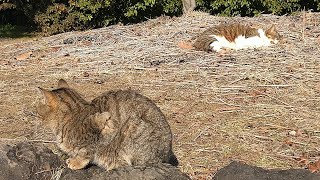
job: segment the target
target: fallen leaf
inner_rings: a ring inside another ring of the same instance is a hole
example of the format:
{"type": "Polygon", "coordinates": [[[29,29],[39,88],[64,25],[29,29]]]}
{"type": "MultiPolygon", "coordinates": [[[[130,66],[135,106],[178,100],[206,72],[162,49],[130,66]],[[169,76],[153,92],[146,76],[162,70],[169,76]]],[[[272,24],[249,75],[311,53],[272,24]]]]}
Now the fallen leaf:
{"type": "Polygon", "coordinates": [[[320,167],[320,159],[314,164],[316,164],[319,169],[320,167]]]}
{"type": "Polygon", "coordinates": [[[318,171],[319,171],[319,167],[318,167],[314,164],[309,164],[308,167],[307,167],[310,172],[314,173],[318,171]]]}
{"type": "Polygon", "coordinates": [[[88,41],[83,41],[82,44],[86,46],[91,46],[92,44],[92,42],[88,41]]]}
{"type": "Polygon", "coordinates": [[[178,43],[178,46],[183,49],[192,49],[193,47],[191,43],[181,41],[181,42],[178,43]]]}
{"type": "Polygon", "coordinates": [[[289,146],[292,146],[293,144],[293,143],[290,139],[286,138],[288,139],[285,139],[283,143],[289,146]]]}
{"type": "Polygon", "coordinates": [[[19,60],[24,60],[28,58],[32,55],[32,51],[28,52],[21,54],[16,57],[15,58],[15,59],[21,61],[19,60]]]}
{"type": "Polygon", "coordinates": [[[264,95],[266,95],[267,89],[265,88],[257,88],[259,89],[254,89],[248,92],[248,96],[249,94],[252,98],[251,101],[255,103],[258,99],[260,97],[264,95]]]}
{"type": "Polygon", "coordinates": [[[302,136],[303,132],[303,131],[299,129],[297,130],[296,131],[296,136],[302,136]]]}
{"type": "Polygon", "coordinates": [[[316,172],[319,172],[320,170],[320,158],[319,160],[313,163],[308,164],[307,168],[309,168],[307,169],[313,173],[316,172]]]}
{"type": "Polygon", "coordinates": [[[54,52],[56,52],[60,50],[62,48],[58,47],[51,47],[51,51],[54,52]]]}
{"type": "Polygon", "coordinates": [[[256,91],[253,91],[249,94],[252,95],[254,97],[265,95],[261,92],[259,91],[254,90],[256,91]]]}

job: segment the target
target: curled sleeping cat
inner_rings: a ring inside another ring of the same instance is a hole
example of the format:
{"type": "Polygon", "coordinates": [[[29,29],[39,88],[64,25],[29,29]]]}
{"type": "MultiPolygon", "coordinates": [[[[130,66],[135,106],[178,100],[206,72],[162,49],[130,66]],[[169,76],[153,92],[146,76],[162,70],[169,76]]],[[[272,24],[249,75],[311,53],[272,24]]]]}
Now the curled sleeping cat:
{"type": "Polygon", "coordinates": [[[55,134],[57,139],[57,143],[61,150],[68,154],[69,158],[66,162],[70,169],[81,169],[87,166],[89,163],[96,164],[108,170],[123,166],[146,165],[160,163],[169,163],[176,166],[178,162],[172,151],[172,134],[169,125],[160,109],[149,99],[131,90],[123,91],[113,91],[107,92],[94,99],[90,103],[83,99],[75,90],[71,89],[65,81],[61,79],[58,83],[58,88],[50,91],[40,88],[43,95],[43,101],[39,103],[37,110],[42,119],[44,125],[50,128],[55,134]]]}
{"type": "Polygon", "coordinates": [[[237,49],[255,48],[265,46],[269,46],[273,44],[277,44],[281,37],[273,24],[268,30],[259,29],[237,23],[238,24],[224,24],[214,27],[208,29],[199,35],[193,45],[196,50],[209,51],[213,51],[218,52],[224,49],[232,49],[239,50],[237,49]]]}

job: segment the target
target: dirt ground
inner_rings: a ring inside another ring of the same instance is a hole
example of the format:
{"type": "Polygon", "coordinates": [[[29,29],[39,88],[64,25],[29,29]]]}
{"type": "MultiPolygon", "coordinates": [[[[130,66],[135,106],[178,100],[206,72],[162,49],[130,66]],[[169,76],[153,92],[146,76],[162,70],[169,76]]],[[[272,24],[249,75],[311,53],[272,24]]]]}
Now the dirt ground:
{"type": "Polygon", "coordinates": [[[0,139],[1,143],[15,143],[19,141],[34,141],[52,144],[53,134],[48,130],[43,128],[34,108],[39,96],[38,87],[50,88],[56,86],[58,79],[64,78],[89,101],[104,91],[116,89],[133,89],[154,100],[167,117],[174,135],[174,150],[180,162],[179,168],[194,179],[209,179],[220,168],[235,160],[266,168],[306,168],[307,164],[319,160],[320,156],[320,14],[304,13],[292,16],[282,16],[264,15],[252,18],[242,17],[231,18],[211,16],[205,13],[195,12],[185,16],[176,18],[162,17],[139,24],[126,26],[118,25],[82,32],[70,32],[49,37],[17,40],[0,41],[0,139]],[[191,41],[200,32],[211,26],[226,22],[240,22],[260,27],[268,27],[272,24],[276,25],[279,31],[285,38],[286,42],[275,46],[256,49],[234,51],[221,55],[179,48],[177,44],[182,41],[191,41]]]}

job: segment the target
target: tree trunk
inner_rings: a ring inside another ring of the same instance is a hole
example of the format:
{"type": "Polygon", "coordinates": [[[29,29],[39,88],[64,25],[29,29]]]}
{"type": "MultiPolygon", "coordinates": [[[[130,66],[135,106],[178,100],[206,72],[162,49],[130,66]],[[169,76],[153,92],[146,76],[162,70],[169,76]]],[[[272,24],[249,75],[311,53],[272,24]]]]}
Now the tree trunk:
{"type": "Polygon", "coordinates": [[[183,6],[183,13],[185,14],[194,10],[196,6],[196,1],[194,0],[182,0],[183,6]]]}

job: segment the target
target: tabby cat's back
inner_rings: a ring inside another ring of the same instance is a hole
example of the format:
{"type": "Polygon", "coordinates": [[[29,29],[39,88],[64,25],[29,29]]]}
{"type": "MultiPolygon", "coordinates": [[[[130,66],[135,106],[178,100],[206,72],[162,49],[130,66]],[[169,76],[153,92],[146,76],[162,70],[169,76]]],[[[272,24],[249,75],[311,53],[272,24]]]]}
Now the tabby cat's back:
{"type": "Polygon", "coordinates": [[[118,111],[129,116],[135,115],[139,115],[146,121],[161,125],[160,129],[167,129],[170,131],[166,134],[171,134],[171,131],[168,123],[164,115],[160,109],[153,101],[146,97],[134,91],[130,90],[120,90],[116,91],[112,91],[104,93],[92,100],[91,104],[98,110],[101,112],[105,111],[118,113],[118,111]]]}
{"type": "MultiPolygon", "coordinates": [[[[92,105],[100,112],[109,112],[111,115],[112,127],[121,128],[121,133],[127,135],[123,140],[127,142],[125,146],[128,152],[136,146],[138,145],[141,149],[135,149],[136,153],[141,153],[141,156],[147,155],[145,159],[134,159],[133,162],[146,161],[155,161],[151,159],[146,160],[154,155],[151,154],[159,154],[156,156],[162,156],[162,162],[170,163],[174,165],[178,164],[177,160],[172,151],[172,135],[170,127],[164,115],[152,100],[132,90],[121,90],[117,91],[113,91],[105,93],[92,100],[92,105]]],[[[152,157],[156,159],[158,157],[152,157]]]]}

